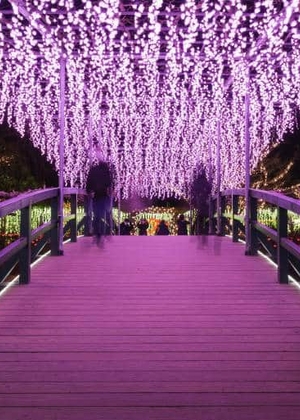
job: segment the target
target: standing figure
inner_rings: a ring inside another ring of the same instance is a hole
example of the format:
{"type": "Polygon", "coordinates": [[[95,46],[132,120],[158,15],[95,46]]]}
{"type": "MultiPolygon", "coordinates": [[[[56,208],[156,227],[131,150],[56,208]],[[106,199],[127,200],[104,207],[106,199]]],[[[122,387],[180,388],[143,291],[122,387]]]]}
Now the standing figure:
{"type": "Polygon", "coordinates": [[[197,169],[195,173],[194,179],[191,186],[191,202],[194,207],[197,211],[196,222],[193,230],[195,235],[208,234],[209,203],[209,199],[211,192],[212,188],[211,183],[207,180],[205,169],[200,166],[197,169]]]}
{"type": "Polygon", "coordinates": [[[97,245],[103,245],[102,239],[106,232],[109,221],[109,214],[111,210],[111,198],[113,186],[113,178],[111,169],[108,163],[102,157],[101,151],[98,149],[96,152],[98,162],[90,168],[87,178],[86,189],[87,192],[92,199],[93,217],[93,234],[95,237],[97,245]]]}
{"type": "Polygon", "coordinates": [[[129,218],[125,218],[123,222],[120,225],[120,235],[130,235],[133,229],[133,225],[130,220],[129,218]]]}
{"type": "Polygon", "coordinates": [[[162,219],[158,226],[156,231],[156,235],[169,235],[169,229],[165,221],[163,220],[162,219]]]}
{"type": "Polygon", "coordinates": [[[177,234],[180,235],[186,235],[188,234],[187,230],[187,226],[190,222],[186,220],[183,214],[180,214],[179,218],[177,220],[177,234]]]}
{"type": "Polygon", "coordinates": [[[139,235],[147,235],[147,230],[149,226],[149,225],[148,221],[144,218],[141,218],[138,224],[137,225],[139,231],[139,235]]]}

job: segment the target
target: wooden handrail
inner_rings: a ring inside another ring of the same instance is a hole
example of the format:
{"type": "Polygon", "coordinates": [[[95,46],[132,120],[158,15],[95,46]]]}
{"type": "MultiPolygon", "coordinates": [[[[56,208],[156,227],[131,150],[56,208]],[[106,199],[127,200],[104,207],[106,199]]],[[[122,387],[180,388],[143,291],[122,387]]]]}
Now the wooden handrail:
{"type": "Polygon", "coordinates": [[[297,214],[300,214],[300,200],[289,197],[281,193],[261,190],[251,189],[250,190],[250,195],[254,198],[259,199],[257,200],[262,200],[278,207],[280,207],[293,212],[297,214]]]}
{"type": "MultiPolygon", "coordinates": [[[[276,253],[276,262],[278,266],[278,279],[280,283],[288,283],[289,271],[289,258],[292,254],[296,259],[300,266],[300,247],[287,238],[288,226],[288,222],[287,211],[300,215],[300,200],[294,198],[288,197],[281,193],[277,192],[253,189],[249,189],[250,205],[249,233],[250,238],[246,238],[246,242],[250,246],[247,255],[256,255],[258,250],[258,232],[267,238],[271,238],[277,245],[276,253]],[[275,230],[267,226],[262,224],[257,221],[257,210],[259,201],[265,202],[277,208],[277,229],[275,230]]],[[[221,211],[214,213],[225,219],[230,216],[232,221],[233,239],[235,242],[237,239],[237,233],[236,220],[242,223],[246,223],[239,214],[238,197],[245,197],[245,189],[233,189],[221,192],[221,196],[225,199],[221,204],[221,211]],[[225,204],[226,198],[231,198],[231,214],[225,213],[225,204]]],[[[212,201],[217,203],[217,196],[213,196],[212,201]]],[[[225,226],[220,221],[216,224],[219,226],[225,226]]],[[[220,234],[224,234],[224,232],[217,232],[220,234]]]]}
{"type": "Polygon", "coordinates": [[[57,196],[59,192],[58,188],[51,188],[49,189],[43,189],[21,194],[13,198],[0,202],[0,218],[30,205],[38,203],[57,196]]]}
{"type": "MultiPolygon", "coordinates": [[[[19,262],[20,267],[19,282],[25,284],[30,282],[30,266],[32,262],[32,241],[49,232],[51,255],[60,255],[59,250],[59,232],[58,225],[59,221],[58,206],[60,192],[60,188],[49,188],[47,189],[37,190],[21,194],[16,197],[6,200],[0,203],[0,218],[8,215],[17,211],[21,211],[21,219],[19,228],[21,237],[10,244],[0,251],[0,283],[11,271],[14,265],[19,262]],[[31,206],[51,199],[51,220],[34,229],[31,226],[31,206]]],[[[85,189],[65,188],[63,192],[64,196],[71,196],[71,215],[64,216],[64,222],[68,221],[71,232],[71,241],[76,241],[78,232],[77,219],[77,201],[78,195],[86,195],[85,189]]]]}

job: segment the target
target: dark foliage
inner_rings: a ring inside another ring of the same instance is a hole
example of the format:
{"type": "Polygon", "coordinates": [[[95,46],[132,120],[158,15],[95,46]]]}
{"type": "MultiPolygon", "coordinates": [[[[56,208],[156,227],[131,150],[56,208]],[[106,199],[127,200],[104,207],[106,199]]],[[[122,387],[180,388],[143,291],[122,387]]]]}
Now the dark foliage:
{"type": "Polygon", "coordinates": [[[18,192],[44,187],[53,187],[58,186],[58,176],[52,165],[46,159],[37,148],[34,147],[31,141],[27,138],[23,138],[12,128],[5,124],[0,126],[0,190],[5,192],[20,191],[18,192]]]}

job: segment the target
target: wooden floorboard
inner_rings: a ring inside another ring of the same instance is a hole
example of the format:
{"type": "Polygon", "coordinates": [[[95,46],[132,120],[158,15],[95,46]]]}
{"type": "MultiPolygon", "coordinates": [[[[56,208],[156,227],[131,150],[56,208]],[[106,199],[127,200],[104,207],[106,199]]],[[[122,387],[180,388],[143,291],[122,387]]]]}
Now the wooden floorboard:
{"type": "Polygon", "coordinates": [[[30,285],[13,287],[0,298],[0,419],[7,420],[170,420],[300,420],[300,291],[291,285],[277,284],[275,267],[261,257],[245,257],[243,244],[233,244],[228,238],[154,237],[113,237],[105,243],[105,249],[100,249],[92,243],[91,238],[81,238],[77,243],[65,244],[65,255],[61,257],[47,257],[34,268],[30,285]]]}

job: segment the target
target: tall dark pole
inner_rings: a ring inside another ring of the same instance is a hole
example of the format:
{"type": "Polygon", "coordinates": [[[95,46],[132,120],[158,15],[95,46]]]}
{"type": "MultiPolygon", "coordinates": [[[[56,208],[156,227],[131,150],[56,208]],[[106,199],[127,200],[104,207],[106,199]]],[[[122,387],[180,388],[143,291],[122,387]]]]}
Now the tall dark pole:
{"type": "Polygon", "coordinates": [[[59,158],[60,156],[59,165],[59,252],[62,256],[63,252],[63,234],[64,200],[64,148],[65,126],[65,83],[66,63],[66,59],[62,54],[60,58],[60,87],[59,110],[59,122],[60,126],[59,135],[59,158]]]}
{"type": "Polygon", "coordinates": [[[248,71],[248,77],[246,89],[245,100],[245,228],[246,244],[246,248],[245,252],[247,256],[251,254],[251,238],[250,215],[250,129],[249,131],[250,125],[250,88],[249,69],[248,71]]]}
{"type": "MultiPolygon", "coordinates": [[[[212,142],[211,133],[211,129],[209,126],[209,167],[208,180],[211,187],[212,185],[213,176],[212,171],[212,142]]],[[[213,209],[212,194],[212,190],[209,197],[209,233],[211,236],[214,232],[213,221],[213,209]]]]}
{"type": "Polygon", "coordinates": [[[217,233],[218,235],[222,234],[222,224],[221,203],[221,149],[221,126],[220,115],[219,118],[217,122],[217,233]]]}

